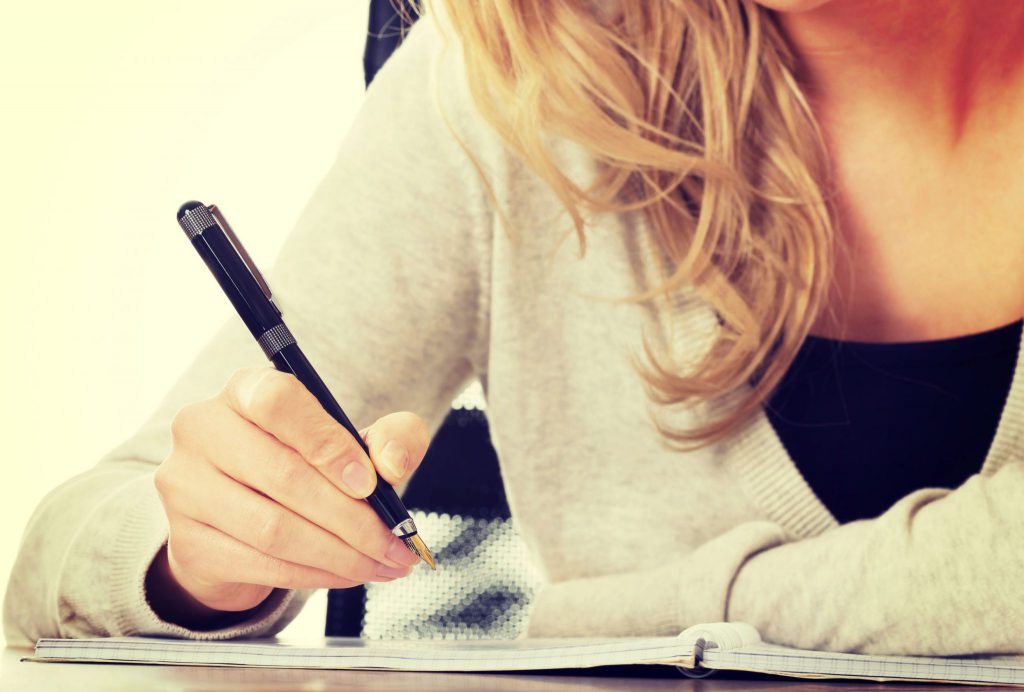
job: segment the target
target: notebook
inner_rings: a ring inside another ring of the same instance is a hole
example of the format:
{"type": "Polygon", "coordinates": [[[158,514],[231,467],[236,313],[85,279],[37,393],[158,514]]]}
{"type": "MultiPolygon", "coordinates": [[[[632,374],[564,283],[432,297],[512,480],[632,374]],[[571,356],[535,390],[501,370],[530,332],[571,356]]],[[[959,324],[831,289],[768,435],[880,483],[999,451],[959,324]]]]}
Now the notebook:
{"type": "Polygon", "coordinates": [[[877,656],[791,649],[763,642],[755,628],[745,623],[715,623],[693,626],[677,636],[632,638],[528,639],[506,640],[367,640],[356,638],[326,638],[314,643],[287,642],[273,639],[203,641],[138,637],[66,639],[40,639],[30,660],[48,662],[96,662],[180,665],[455,672],[505,672],[629,665],[672,665],[691,677],[703,677],[719,670],[746,671],[807,678],[853,678],[880,681],[922,681],[973,684],[1024,685],[1024,657],[975,656],[960,658],[877,656]]]}

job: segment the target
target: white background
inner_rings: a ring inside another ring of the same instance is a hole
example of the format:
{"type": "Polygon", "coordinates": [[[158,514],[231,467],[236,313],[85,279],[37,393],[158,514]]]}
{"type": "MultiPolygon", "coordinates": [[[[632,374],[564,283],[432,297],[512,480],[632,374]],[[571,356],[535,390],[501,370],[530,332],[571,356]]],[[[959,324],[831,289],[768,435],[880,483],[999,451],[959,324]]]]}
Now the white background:
{"type": "MultiPolygon", "coordinates": [[[[193,198],[220,205],[259,266],[268,266],[332,159],[364,92],[361,59],[366,34],[367,0],[291,0],[287,3],[232,0],[182,0],[172,3],[107,0],[84,2],[0,2],[0,202],[2,206],[0,278],[2,382],[0,508],[0,588],[3,592],[25,523],[41,496],[63,480],[87,468],[138,427],[231,309],[174,220],[180,203],[193,198]]],[[[325,601],[321,593],[289,631],[322,633],[325,601]]]]}

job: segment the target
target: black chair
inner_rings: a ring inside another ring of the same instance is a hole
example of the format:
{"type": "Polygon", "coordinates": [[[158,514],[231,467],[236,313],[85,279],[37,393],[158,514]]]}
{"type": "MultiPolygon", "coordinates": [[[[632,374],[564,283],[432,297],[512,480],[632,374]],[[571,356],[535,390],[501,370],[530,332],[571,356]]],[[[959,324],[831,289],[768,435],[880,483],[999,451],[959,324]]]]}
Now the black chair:
{"type": "MultiPolygon", "coordinates": [[[[439,570],[435,573],[421,566],[409,577],[389,583],[377,583],[329,592],[326,631],[327,636],[359,636],[375,639],[404,638],[479,637],[512,638],[519,634],[537,577],[512,523],[496,456],[491,440],[478,383],[459,396],[431,443],[422,464],[402,497],[437,559],[439,570]]],[[[416,17],[406,0],[371,0],[368,39],[364,55],[364,70],[367,87],[416,17]]]]}

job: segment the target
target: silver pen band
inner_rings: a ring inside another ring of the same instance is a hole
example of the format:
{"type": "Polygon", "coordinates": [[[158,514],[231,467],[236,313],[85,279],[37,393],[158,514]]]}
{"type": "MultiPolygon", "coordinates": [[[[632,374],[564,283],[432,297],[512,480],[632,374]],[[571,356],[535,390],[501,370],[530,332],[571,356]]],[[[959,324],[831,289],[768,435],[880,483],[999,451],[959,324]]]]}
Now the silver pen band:
{"type": "Polygon", "coordinates": [[[206,230],[217,225],[213,215],[206,206],[199,206],[184,213],[179,223],[190,240],[201,234],[206,230]]]}
{"type": "Polygon", "coordinates": [[[259,345],[269,360],[286,346],[296,343],[295,339],[285,324],[281,323],[264,332],[257,340],[259,345]]]}
{"type": "Polygon", "coordinates": [[[393,534],[401,538],[412,535],[417,533],[417,528],[412,518],[404,520],[395,526],[392,530],[393,534]]]}

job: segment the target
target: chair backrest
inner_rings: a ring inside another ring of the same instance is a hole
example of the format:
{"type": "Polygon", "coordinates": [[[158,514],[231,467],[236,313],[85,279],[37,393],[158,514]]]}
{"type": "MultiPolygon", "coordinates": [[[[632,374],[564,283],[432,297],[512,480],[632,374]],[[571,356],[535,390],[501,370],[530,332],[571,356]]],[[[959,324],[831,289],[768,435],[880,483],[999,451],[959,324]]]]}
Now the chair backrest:
{"type": "Polygon", "coordinates": [[[369,86],[377,72],[401,42],[406,32],[414,22],[417,16],[409,0],[370,0],[367,42],[364,49],[363,63],[365,84],[369,86]]]}
{"type": "MultiPolygon", "coordinates": [[[[474,383],[456,399],[449,414],[433,438],[422,463],[402,497],[438,562],[437,573],[421,566],[407,578],[389,583],[375,583],[328,593],[327,636],[359,636],[375,639],[406,638],[514,638],[520,632],[538,576],[511,520],[496,453],[491,443],[480,383],[474,383]]],[[[414,16],[406,0],[372,0],[364,65],[367,87],[385,60],[400,43],[414,16]]]]}

